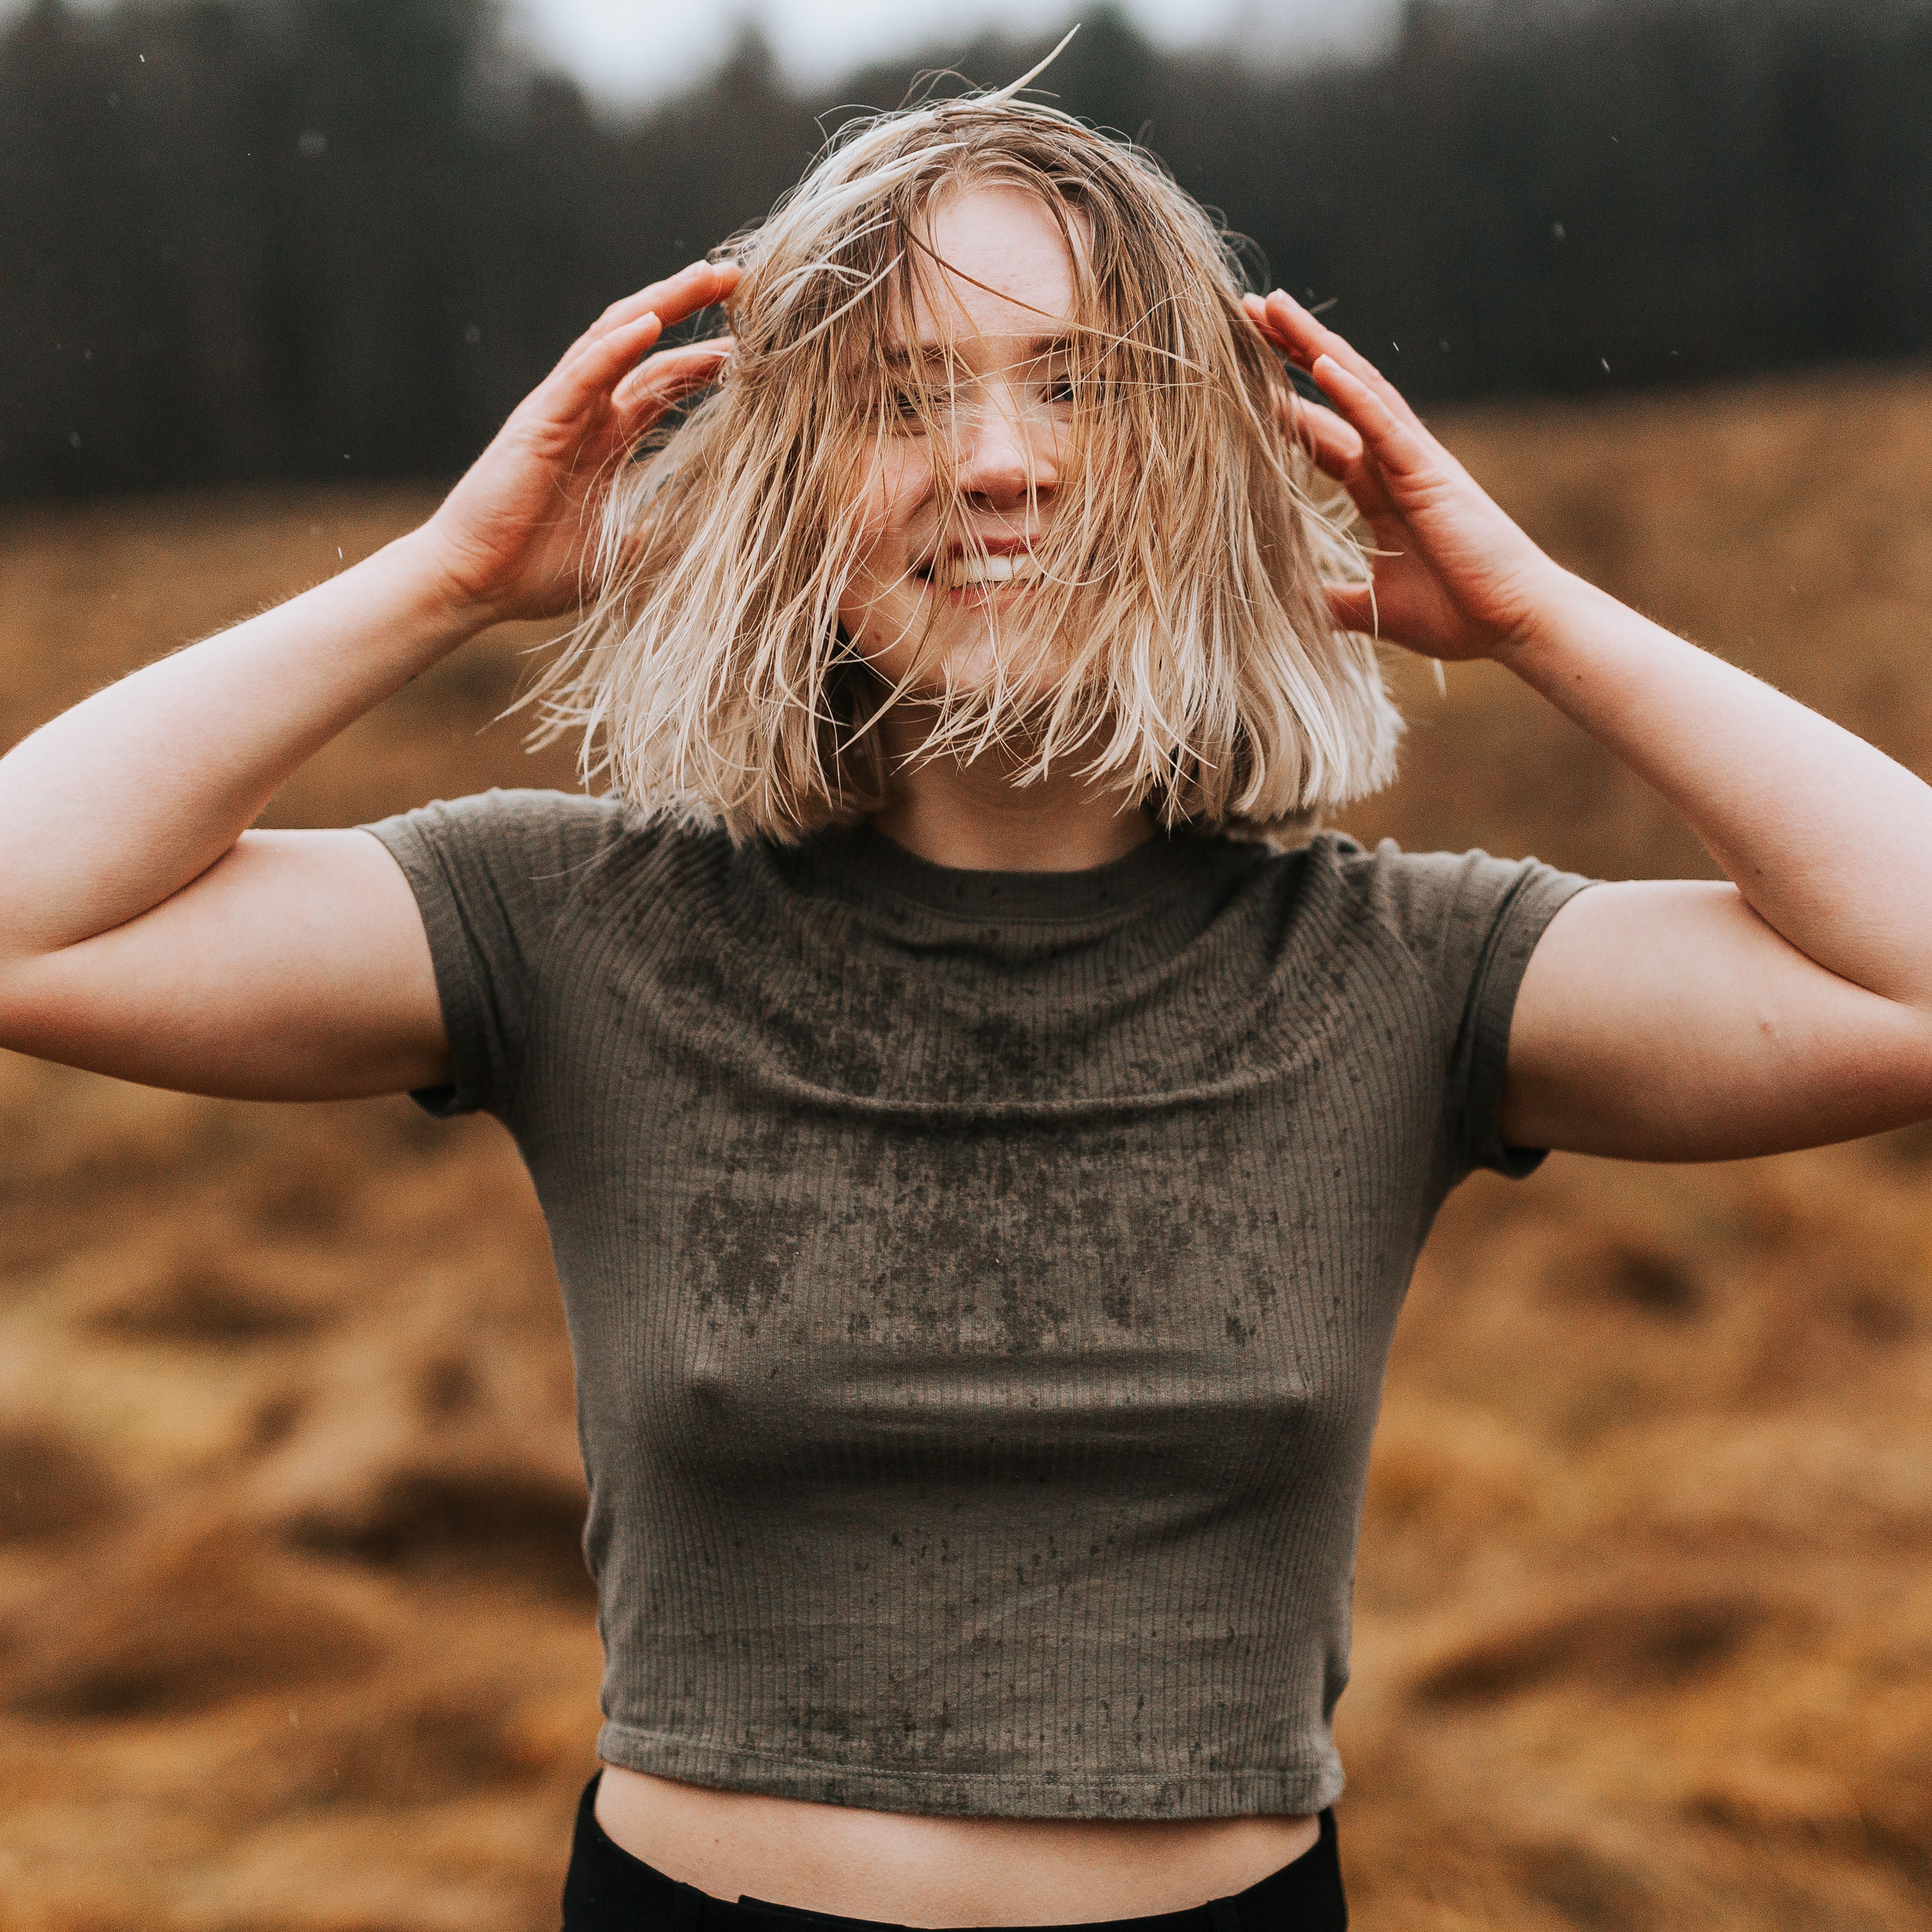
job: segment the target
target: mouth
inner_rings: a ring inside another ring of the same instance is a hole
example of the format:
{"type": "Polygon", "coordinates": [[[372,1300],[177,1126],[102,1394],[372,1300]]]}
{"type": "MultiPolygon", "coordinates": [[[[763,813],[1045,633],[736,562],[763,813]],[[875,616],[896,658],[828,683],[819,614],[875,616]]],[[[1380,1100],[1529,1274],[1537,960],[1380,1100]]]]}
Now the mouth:
{"type": "Polygon", "coordinates": [[[950,552],[927,560],[916,568],[915,574],[939,590],[956,592],[994,590],[1039,582],[1043,572],[1030,549],[1010,552],[996,552],[981,557],[950,552]]]}

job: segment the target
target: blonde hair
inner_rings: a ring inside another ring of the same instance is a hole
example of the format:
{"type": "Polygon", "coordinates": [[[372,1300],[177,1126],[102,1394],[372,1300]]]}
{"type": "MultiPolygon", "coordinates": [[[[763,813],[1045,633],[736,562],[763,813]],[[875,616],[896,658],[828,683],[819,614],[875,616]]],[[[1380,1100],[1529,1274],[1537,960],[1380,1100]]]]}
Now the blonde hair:
{"type": "MultiPolygon", "coordinates": [[[[999,620],[989,674],[946,691],[918,756],[1017,749],[1020,783],[1065,760],[1163,820],[1264,836],[1322,814],[1388,782],[1400,729],[1370,640],[1336,630],[1319,586],[1366,574],[1345,525],[1317,500],[1318,475],[1291,430],[1282,367],[1241,313],[1238,262],[1226,236],[1148,155],[1008,89],[890,113],[844,130],[770,218],[721,250],[743,271],[728,308],[736,346],[719,386],[614,480],[596,556],[600,592],[536,688],[543,738],[581,730],[586,778],[603,776],[645,812],[782,840],[879,808],[892,778],[875,724],[905,688],[885,689],[840,630],[839,597],[861,552],[857,514],[881,436],[910,407],[938,428],[946,407],[932,380],[887,365],[886,346],[910,340],[913,302],[936,271],[925,226],[937,197],[961,187],[1018,187],[1051,211],[1069,245],[1078,297],[1070,452],[1035,550],[1042,578],[1019,616],[999,620]],[[1054,674],[1044,695],[1020,671],[1050,660],[1054,674]]],[[[941,524],[976,550],[943,433],[931,438],[941,524]]]]}

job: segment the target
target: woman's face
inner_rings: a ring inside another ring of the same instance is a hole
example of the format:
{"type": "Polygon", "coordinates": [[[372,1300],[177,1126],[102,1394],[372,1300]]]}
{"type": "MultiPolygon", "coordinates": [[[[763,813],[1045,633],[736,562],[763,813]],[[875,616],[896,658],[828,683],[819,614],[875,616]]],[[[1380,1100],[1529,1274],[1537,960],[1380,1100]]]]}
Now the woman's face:
{"type": "Polygon", "coordinates": [[[992,670],[992,614],[1015,611],[1034,592],[1033,545],[1052,521],[1071,418],[1076,303],[1073,266],[1055,218],[1035,197],[1016,188],[987,185],[960,190],[941,200],[930,213],[926,237],[940,264],[914,309],[911,341],[889,340],[885,352],[896,364],[922,363],[928,382],[942,399],[938,418],[947,448],[935,452],[932,432],[908,409],[902,427],[870,442],[859,562],[842,595],[838,613],[848,636],[880,677],[916,696],[938,696],[951,681],[970,687],[992,670]],[[940,520],[934,457],[949,457],[956,478],[960,514],[986,553],[984,561],[966,555],[968,530],[940,520]]]}

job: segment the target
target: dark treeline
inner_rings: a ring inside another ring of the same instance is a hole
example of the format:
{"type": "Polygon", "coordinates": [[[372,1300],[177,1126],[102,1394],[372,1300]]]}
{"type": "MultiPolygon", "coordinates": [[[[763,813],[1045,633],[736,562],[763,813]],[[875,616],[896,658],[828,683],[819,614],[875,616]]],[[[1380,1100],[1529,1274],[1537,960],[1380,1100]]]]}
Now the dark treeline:
{"type": "MultiPolygon", "coordinates": [[[[507,51],[489,0],[201,0],[79,14],[41,0],[0,35],[0,488],[13,498],[246,478],[441,473],[464,463],[554,355],[608,299],[702,251],[769,207],[851,104],[896,105],[914,68],[869,70],[816,100],[792,94],[754,36],[709,81],[622,125],[596,118],[568,81],[524,67],[507,51]]],[[[1252,244],[1257,272],[1336,305],[1335,319],[1422,398],[1688,381],[1805,362],[1922,352],[1932,340],[1932,4],[1927,0],[1412,0],[1398,43],[1371,64],[1270,72],[1220,56],[1160,56],[1117,14],[1098,13],[1048,77],[1060,105],[1142,139],[1252,244]]],[[[999,83],[1029,65],[1046,44],[985,40],[920,62],[999,83]]]]}

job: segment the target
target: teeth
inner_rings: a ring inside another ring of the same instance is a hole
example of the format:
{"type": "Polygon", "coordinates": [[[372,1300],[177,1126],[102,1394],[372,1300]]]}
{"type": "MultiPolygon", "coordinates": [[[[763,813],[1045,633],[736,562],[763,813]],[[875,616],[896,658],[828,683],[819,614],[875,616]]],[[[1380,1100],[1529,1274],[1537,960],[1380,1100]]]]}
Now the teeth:
{"type": "Polygon", "coordinates": [[[993,555],[980,560],[958,554],[937,559],[932,572],[933,581],[940,587],[952,589],[1006,584],[1017,580],[1036,578],[1040,574],[1038,565],[1030,553],[1019,555],[993,555]]]}

